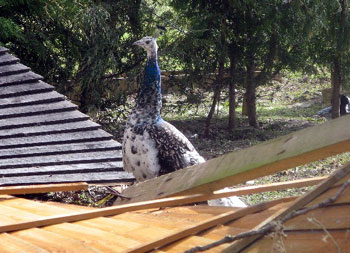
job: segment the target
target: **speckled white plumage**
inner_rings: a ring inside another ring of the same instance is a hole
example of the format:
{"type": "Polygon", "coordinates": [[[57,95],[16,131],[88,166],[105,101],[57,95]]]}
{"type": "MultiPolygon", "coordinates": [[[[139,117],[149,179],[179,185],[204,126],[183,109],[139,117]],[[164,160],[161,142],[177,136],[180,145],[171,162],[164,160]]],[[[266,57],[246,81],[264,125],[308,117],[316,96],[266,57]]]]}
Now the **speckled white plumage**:
{"type": "Polygon", "coordinates": [[[160,166],[158,160],[158,152],[155,141],[150,137],[147,131],[140,135],[133,133],[131,128],[127,128],[124,134],[123,153],[124,169],[129,172],[133,173],[137,181],[143,181],[146,179],[155,177],[159,174],[160,166]]]}
{"type": "Polygon", "coordinates": [[[154,38],[150,37],[145,37],[133,44],[143,47],[147,52],[147,63],[145,69],[144,80],[141,84],[140,92],[139,92],[135,107],[129,117],[124,134],[123,145],[123,152],[124,170],[133,173],[137,181],[142,181],[186,167],[206,161],[199,155],[189,140],[178,130],[172,125],[164,120],[160,117],[161,103],[161,87],[160,72],[157,60],[157,51],[158,47],[154,38]]]}

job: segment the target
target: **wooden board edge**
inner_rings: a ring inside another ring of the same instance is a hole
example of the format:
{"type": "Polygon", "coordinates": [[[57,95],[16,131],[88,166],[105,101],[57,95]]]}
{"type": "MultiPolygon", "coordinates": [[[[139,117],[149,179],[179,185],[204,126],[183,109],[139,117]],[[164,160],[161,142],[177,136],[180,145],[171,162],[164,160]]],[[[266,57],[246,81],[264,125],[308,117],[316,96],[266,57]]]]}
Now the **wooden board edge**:
{"type": "Polygon", "coordinates": [[[158,239],[152,242],[148,242],[144,244],[135,247],[135,248],[129,249],[125,252],[132,253],[138,253],[147,252],[161,247],[173,242],[198,233],[205,230],[218,225],[223,224],[228,222],[242,217],[249,214],[259,212],[265,210],[274,206],[281,203],[286,202],[286,199],[279,199],[268,202],[266,202],[251,206],[231,211],[221,214],[215,216],[199,223],[191,226],[184,229],[181,229],[163,238],[158,239]]]}
{"type": "MultiPolygon", "coordinates": [[[[302,208],[320,195],[324,192],[343,179],[346,175],[350,174],[350,162],[341,168],[334,172],[330,177],[325,180],[312,190],[304,195],[295,200],[291,205],[284,208],[279,211],[266,219],[253,229],[251,230],[257,230],[264,226],[272,221],[276,220],[283,217],[289,213],[295,210],[302,208]]],[[[262,237],[258,235],[236,241],[232,243],[229,247],[223,251],[229,253],[239,252],[256,241],[262,238],[262,237]]]]}
{"type": "Polygon", "coordinates": [[[124,190],[123,195],[132,198],[129,200],[119,201],[119,203],[127,203],[177,195],[186,195],[198,193],[209,193],[230,186],[246,182],[246,181],[271,174],[345,152],[350,151],[350,136],[345,131],[350,116],[344,116],[342,118],[330,121],[323,124],[301,130],[282,137],[247,148],[229,153],[220,157],[215,158],[204,163],[199,164],[139,183],[124,190]]]}
{"type": "Polygon", "coordinates": [[[88,184],[84,182],[79,182],[77,183],[69,183],[47,184],[38,185],[16,186],[4,186],[0,187],[0,194],[3,195],[20,195],[24,194],[45,193],[49,192],[68,191],[75,191],[84,190],[88,189],[88,184]]]}

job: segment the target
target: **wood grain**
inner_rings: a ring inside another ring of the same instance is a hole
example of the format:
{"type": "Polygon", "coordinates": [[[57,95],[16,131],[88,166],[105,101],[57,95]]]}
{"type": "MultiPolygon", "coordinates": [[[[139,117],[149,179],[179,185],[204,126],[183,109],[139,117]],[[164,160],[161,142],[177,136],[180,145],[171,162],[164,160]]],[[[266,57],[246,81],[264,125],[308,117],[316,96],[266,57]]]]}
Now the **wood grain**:
{"type": "MultiPolygon", "coordinates": [[[[286,232],[286,237],[279,238],[284,242],[280,245],[282,250],[286,250],[283,252],[313,253],[334,252],[347,252],[350,248],[350,234],[343,230],[333,231],[329,231],[330,235],[335,240],[335,244],[333,241],[324,231],[321,230],[317,231],[299,231],[294,233],[290,232],[286,232]],[[337,251],[337,246],[338,248],[341,251],[337,251]]],[[[253,252],[274,252],[272,248],[277,247],[278,242],[277,238],[269,237],[265,237],[264,240],[261,240],[251,246],[242,252],[250,253],[253,252]]]]}
{"type": "Polygon", "coordinates": [[[165,237],[161,237],[156,240],[147,243],[139,246],[132,249],[127,250],[128,252],[133,253],[146,252],[159,247],[166,245],[170,243],[184,238],[195,234],[213,227],[241,217],[254,212],[259,212],[277,204],[282,202],[280,200],[260,204],[244,208],[242,208],[217,215],[212,218],[208,219],[204,221],[184,229],[179,229],[173,233],[165,237]]]}
{"type": "Polygon", "coordinates": [[[0,194],[23,194],[42,193],[50,192],[65,191],[76,191],[83,190],[88,188],[87,184],[83,182],[79,182],[81,183],[60,184],[37,185],[23,186],[14,186],[0,187],[0,194]]]}
{"type": "Polygon", "coordinates": [[[121,203],[134,202],[144,200],[158,198],[166,196],[180,195],[203,192],[209,194],[213,191],[217,190],[263,176],[267,175],[291,168],[350,150],[350,133],[347,128],[350,116],[345,116],[338,119],[327,122],[323,124],[305,129],[299,131],[249,148],[236,151],[208,161],[204,163],[187,168],[146,181],[130,187],[122,193],[132,199],[119,202],[121,203]]]}
{"type": "MultiPolygon", "coordinates": [[[[265,220],[255,227],[253,230],[257,230],[261,228],[272,221],[277,220],[284,217],[289,213],[296,210],[300,209],[304,207],[319,196],[324,193],[334,185],[345,177],[350,174],[350,164],[348,164],[339,169],[328,178],[312,190],[306,194],[299,198],[291,205],[287,207],[280,210],[274,215],[265,220]]],[[[257,236],[253,236],[240,240],[233,242],[224,252],[238,252],[249,245],[257,239],[262,237],[258,235],[257,236]]]]}

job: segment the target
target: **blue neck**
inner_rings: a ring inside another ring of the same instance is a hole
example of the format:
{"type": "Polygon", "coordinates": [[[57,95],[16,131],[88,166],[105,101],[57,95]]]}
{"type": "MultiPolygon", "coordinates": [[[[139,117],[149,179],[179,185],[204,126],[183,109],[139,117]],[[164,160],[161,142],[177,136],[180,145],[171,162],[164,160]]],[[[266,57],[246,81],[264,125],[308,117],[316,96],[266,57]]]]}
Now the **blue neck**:
{"type": "Polygon", "coordinates": [[[140,88],[140,91],[137,98],[136,110],[141,111],[148,114],[153,120],[160,120],[160,111],[162,106],[161,85],[161,76],[159,67],[158,62],[156,57],[152,57],[148,59],[146,64],[144,74],[144,78],[140,88]]]}

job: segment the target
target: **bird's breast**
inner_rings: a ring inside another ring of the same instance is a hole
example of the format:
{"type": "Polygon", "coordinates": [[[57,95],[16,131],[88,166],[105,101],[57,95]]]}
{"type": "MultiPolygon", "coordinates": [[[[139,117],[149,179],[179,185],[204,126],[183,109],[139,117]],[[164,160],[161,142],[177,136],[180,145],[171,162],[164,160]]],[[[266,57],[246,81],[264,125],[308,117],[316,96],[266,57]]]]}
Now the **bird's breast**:
{"type": "Polygon", "coordinates": [[[143,181],[147,179],[152,178],[157,176],[160,169],[158,158],[158,151],[155,143],[146,130],[145,130],[140,134],[136,133],[134,128],[127,128],[124,134],[123,151],[123,156],[124,168],[125,170],[133,173],[137,181],[143,181]]]}

